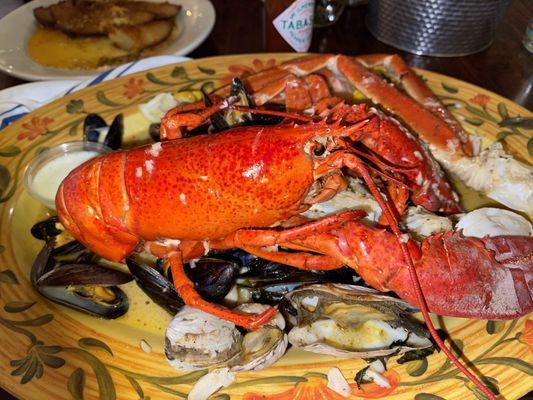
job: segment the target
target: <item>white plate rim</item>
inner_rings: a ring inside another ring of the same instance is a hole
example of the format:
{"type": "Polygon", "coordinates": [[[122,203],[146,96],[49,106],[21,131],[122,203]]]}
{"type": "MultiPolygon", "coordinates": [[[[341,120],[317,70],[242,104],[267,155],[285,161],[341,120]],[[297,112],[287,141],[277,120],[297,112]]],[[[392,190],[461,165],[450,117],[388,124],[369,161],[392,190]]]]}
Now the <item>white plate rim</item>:
{"type": "MultiPolygon", "coordinates": [[[[210,0],[163,0],[184,6],[180,14],[181,21],[183,25],[183,33],[175,40],[178,42],[186,37],[185,43],[174,51],[164,51],[157,55],[165,55],[182,56],[188,54],[202,44],[212,31],[216,20],[216,14],[215,9],[210,0]],[[194,38],[187,38],[187,29],[192,29],[192,17],[201,19],[196,24],[201,28],[194,38]],[[185,14],[193,8],[196,10],[196,14],[185,14]]],[[[106,68],[86,71],[69,71],[44,67],[33,61],[25,51],[26,43],[21,44],[19,39],[19,45],[25,54],[24,56],[29,62],[31,66],[39,68],[43,72],[35,72],[30,69],[25,69],[25,66],[14,66],[9,64],[9,61],[3,53],[9,53],[10,51],[0,49],[0,71],[13,76],[30,81],[49,80],[70,80],[74,79],[83,80],[100,74],[106,71],[106,68]]],[[[24,17],[26,15],[32,19],[32,23],[26,23],[23,29],[25,35],[29,37],[31,33],[36,25],[33,15],[32,10],[37,7],[56,3],[60,0],[34,0],[20,7],[0,19],[0,38],[2,35],[1,30],[14,18],[24,17]]],[[[146,0],[156,2],[162,0],[146,0]]]]}

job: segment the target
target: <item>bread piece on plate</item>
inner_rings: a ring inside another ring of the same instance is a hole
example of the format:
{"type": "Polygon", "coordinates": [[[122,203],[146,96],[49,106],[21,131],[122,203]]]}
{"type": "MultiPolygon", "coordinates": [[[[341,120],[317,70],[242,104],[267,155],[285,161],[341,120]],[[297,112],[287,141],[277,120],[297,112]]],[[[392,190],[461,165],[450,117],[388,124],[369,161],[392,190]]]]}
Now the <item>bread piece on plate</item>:
{"type": "Polygon", "coordinates": [[[56,24],[55,19],[51,10],[50,7],[38,7],[33,10],[34,16],[39,23],[44,26],[49,27],[54,27],[56,24]]]}

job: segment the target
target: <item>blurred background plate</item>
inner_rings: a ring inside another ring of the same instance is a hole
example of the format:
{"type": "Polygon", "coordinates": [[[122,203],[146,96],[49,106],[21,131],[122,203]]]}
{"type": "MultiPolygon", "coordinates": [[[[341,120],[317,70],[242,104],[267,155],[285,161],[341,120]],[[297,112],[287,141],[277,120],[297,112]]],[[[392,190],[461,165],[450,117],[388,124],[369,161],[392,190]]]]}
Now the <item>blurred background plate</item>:
{"type": "Polygon", "coordinates": [[[0,130],[32,111],[58,98],[90,86],[119,77],[161,66],[190,60],[190,57],[176,56],[155,56],[124,64],[85,80],[72,79],[68,80],[59,80],[27,83],[5,89],[0,91],[0,130]]]}
{"type": "MultiPolygon", "coordinates": [[[[60,0],[34,0],[15,10],[0,20],[0,70],[8,74],[27,80],[52,80],[86,79],[108,69],[104,67],[96,70],[71,71],[45,67],[32,60],[27,52],[27,43],[33,31],[38,25],[33,15],[33,9],[39,7],[57,3],[60,0]]],[[[215,9],[209,0],[165,0],[169,2],[181,5],[183,8],[177,17],[177,23],[179,31],[177,38],[161,49],[161,54],[174,55],[185,55],[197,48],[207,37],[213,28],[215,21],[215,9]]],[[[147,0],[155,3],[159,0],[147,0]]]]}

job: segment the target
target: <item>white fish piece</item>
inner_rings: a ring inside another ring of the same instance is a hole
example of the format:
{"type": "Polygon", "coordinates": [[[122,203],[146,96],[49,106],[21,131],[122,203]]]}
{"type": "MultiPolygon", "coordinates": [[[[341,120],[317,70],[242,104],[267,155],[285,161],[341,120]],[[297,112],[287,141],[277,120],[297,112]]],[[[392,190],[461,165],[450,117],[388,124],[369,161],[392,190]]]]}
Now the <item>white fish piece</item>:
{"type": "MultiPolygon", "coordinates": [[[[370,363],[367,370],[365,372],[363,379],[367,381],[372,381],[379,386],[386,388],[390,388],[390,383],[387,378],[382,375],[386,370],[385,365],[383,360],[377,359],[370,363]]],[[[426,340],[430,341],[429,339],[425,339],[426,340]]]]}
{"type": "Polygon", "coordinates": [[[327,376],[328,380],[327,387],[332,390],[344,397],[348,398],[353,390],[340,370],[336,366],[328,371],[327,376]]]}
{"type": "Polygon", "coordinates": [[[221,368],[212,371],[200,378],[196,383],[188,395],[187,400],[207,400],[210,396],[218,391],[223,387],[227,387],[233,383],[235,379],[236,373],[229,371],[229,368],[221,368]]]}
{"type": "Polygon", "coordinates": [[[166,113],[169,110],[175,107],[180,103],[175,99],[171,93],[166,92],[157,95],[152,99],[146,103],[140,104],[139,108],[141,112],[150,122],[155,123],[159,123],[166,113]]]}
{"type": "Polygon", "coordinates": [[[374,371],[374,370],[370,368],[366,370],[364,377],[365,380],[372,381],[378,385],[378,386],[386,388],[390,388],[391,387],[390,383],[387,378],[386,378],[378,372],[374,371]]]}
{"type": "Polygon", "coordinates": [[[378,203],[362,184],[356,179],[350,177],[348,180],[348,188],[344,191],[339,193],[331,199],[324,202],[313,204],[308,210],[300,215],[312,219],[318,219],[344,211],[353,209],[364,210],[367,214],[366,219],[376,223],[382,212],[378,203]]]}
{"type": "Polygon", "coordinates": [[[435,146],[430,146],[431,152],[446,170],[470,187],[512,209],[524,212],[533,217],[533,167],[517,160],[505,152],[500,142],[495,142],[476,156],[470,157],[460,157],[456,154],[440,150],[435,146]]]}
{"type": "Polygon", "coordinates": [[[434,234],[447,232],[453,229],[452,221],[448,218],[439,216],[428,211],[420,206],[415,207],[409,207],[403,217],[403,221],[406,225],[408,230],[418,239],[424,239],[434,234]]]}
{"type": "Polygon", "coordinates": [[[525,218],[518,214],[508,210],[496,208],[487,208],[489,207],[475,210],[461,216],[455,227],[456,230],[462,229],[464,236],[481,238],[487,236],[516,235],[525,236],[529,236],[533,235],[533,228],[531,223],[525,218]]]}

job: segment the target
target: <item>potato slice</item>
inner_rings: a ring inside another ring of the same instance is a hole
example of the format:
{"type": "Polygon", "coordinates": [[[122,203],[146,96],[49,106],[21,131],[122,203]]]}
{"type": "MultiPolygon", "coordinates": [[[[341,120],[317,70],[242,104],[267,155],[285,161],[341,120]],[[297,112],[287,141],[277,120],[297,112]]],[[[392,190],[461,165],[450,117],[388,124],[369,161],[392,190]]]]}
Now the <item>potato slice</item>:
{"type": "Polygon", "coordinates": [[[155,17],[155,19],[166,19],[175,17],[181,11],[181,6],[173,4],[167,2],[161,3],[155,3],[143,1],[130,1],[128,2],[119,2],[118,4],[131,10],[143,11],[152,13],[155,17]]]}
{"type": "Polygon", "coordinates": [[[158,20],[137,26],[116,27],[111,29],[109,35],[110,40],[117,46],[125,50],[133,53],[137,53],[144,49],[155,45],[162,42],[170,36],[174,26],[174,19],[165,19],[163,20],[158,20]]]}

